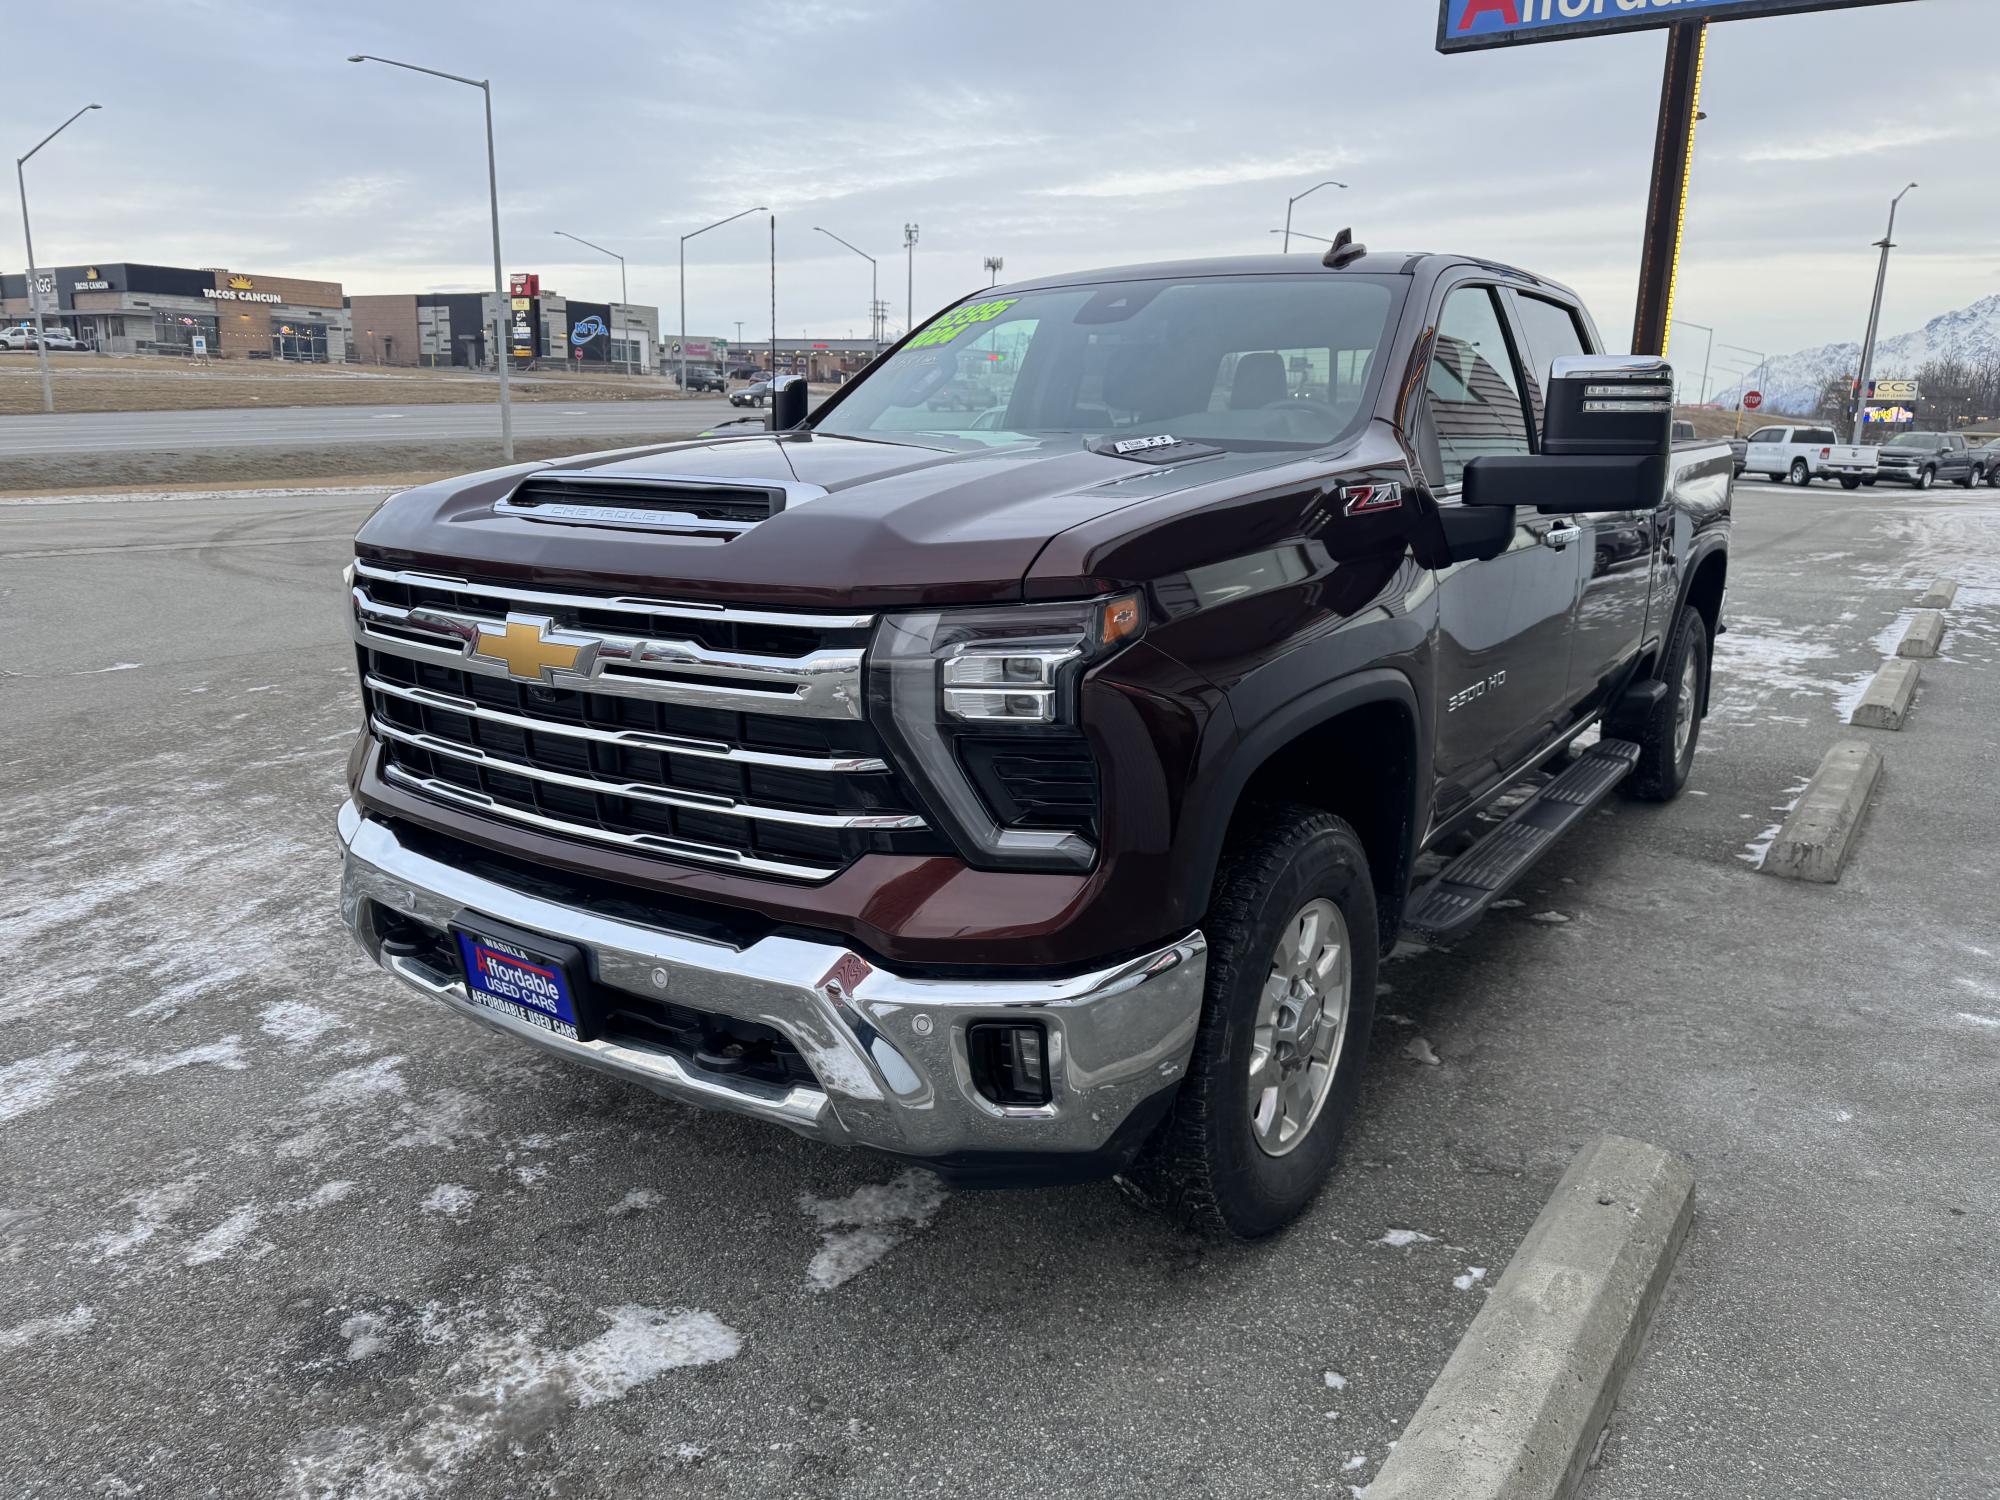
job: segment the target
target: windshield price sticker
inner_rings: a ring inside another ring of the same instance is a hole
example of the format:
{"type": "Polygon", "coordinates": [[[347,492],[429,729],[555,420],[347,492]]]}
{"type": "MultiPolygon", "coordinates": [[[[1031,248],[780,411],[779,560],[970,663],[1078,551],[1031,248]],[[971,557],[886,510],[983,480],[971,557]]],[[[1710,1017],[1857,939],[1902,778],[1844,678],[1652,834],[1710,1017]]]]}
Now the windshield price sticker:
{"type": "Polygon", "coordinates": [[[1019,298],[1005,298],[954,309],[927,327],[909,342],[909,349],[949,343],[968,328],[992,321],[1017,302],[1019,298]]]}

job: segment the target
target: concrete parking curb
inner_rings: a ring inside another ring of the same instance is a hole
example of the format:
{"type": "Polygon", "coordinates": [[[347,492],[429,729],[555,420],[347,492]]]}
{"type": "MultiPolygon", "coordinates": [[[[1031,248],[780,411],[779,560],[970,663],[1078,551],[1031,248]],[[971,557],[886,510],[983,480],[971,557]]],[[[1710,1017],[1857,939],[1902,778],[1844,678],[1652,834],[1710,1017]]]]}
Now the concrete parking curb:
{"type": "Polygon", "coordinates": [[[1885,661],[1850,715],[1850,725],[1894,731],[1900,730],[1913,700],[1922,669],[1916,660],[1898,658],[1885,661]]]}
{"type": "Polygon", "coordinates": [[[1898,657],[1927,659],[1936,657],[1944,632],[1944,616],[1936,610],[1921,610],[1913,616],[1897,649],[1898,657]]]}
{"type": "Polygon", "coordinates": [[[1836,883],[1882,770],[1880,753],[1860,741],[1843,741],[1829,749],[1818,770],[1766,852],[1760,870],[1774,876],[1817,883],[1836,883]]]}
{"type": "Polygon", "coordinates": [[[1940,610],[1950,607],[1954,600],[1959,585],[1956,580],[1949,578],[1937,578],[1919,601],[1919,608],[1940,610]]]}
{"type": "Polygon", "coordinates": [[[1583,1473],[1685,1238],[1693,1208],[1694,1178],[1687,1162],[1646,1142],[1605,1134],[1585,1147],[1574,1160],[1379,1474],[1367,1488],[1368,1500],[1554,1500],[1569,1495],[1583,1473]]]}

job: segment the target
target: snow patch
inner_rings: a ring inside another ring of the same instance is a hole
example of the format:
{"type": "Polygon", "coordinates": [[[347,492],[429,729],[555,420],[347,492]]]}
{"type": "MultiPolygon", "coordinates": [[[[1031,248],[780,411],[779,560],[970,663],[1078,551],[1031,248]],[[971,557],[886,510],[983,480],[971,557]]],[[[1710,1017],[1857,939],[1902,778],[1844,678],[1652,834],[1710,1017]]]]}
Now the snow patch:
{"type": "Polygon", "coordinates": [[[137,1060],[126,1065],[126,1071],[143,1076],[156,1076],[190,1066],[212,1064],[228,1070],[243,1070],[250,1065],[243,1059],[240,1035],[231,1034],[215,1042],[199,1045],[157,1058],[137,1060]]]}
{"type": "Polygon", "coordinates": [[[0,1330],[0,1350],[19,1349],[61,1338],[72,1337],[87,1331],[96,1321],[95,1309],[79,1304],[68,1313],[37,1318],[0,1330]]]}
{"type": "Polygon", "coordinates": [[[822,1244],[808,1265],[807,1278],[814,1291],[828,1291],[839,1287],[882,1260],[909,1232],[926,1228],[947,1196],[939,1179],[919,1169],[909,1169],[885,1184],[867,1185],[840,1199],[824,1199],[802,1194],[799,1204],[821,1230],[822,1244]]]}
{"type": "Polygon", "coordinates": [[[375,1356],[387,1346],[389,1335],[389,1321],[379,1313],[362,1312],[345,1319],[339,1329],[340,1336],[348,1340],[347,1361],[353,1363],[375,1356]]]}
{"type": "Polygon", "coordinates": [[[1347,1388],[1348,1383],[1347,1377],[1337,1372],[1329,1370],[1323,1373],[1323,1380],[1326,1388],[1338,1390],[1347,1388]]]}
{"type": "Polygon", "coordinates": [[[1453,1285],[1457,1290],[1468,1291],[1485,1280],[1487,1272],[1486,1268],[1477,1266],[1468,1266],[1465,1273],[1454,1278],[1453,1285]]]}
{"type": "Polygon", "coordinates": [[[1414,1243],[1436,1243],[1436,1237],[1411,1229],[1391,1228],[1376,1242],[1393,1248],[1404,1248],[1414,1243]]]}
{"type": "Polygon", "coordinates": [[[328,1032],[346,1026],[343,1020],[307,1003],[292,1000],[279,1002],[266,1007],[260,1013],[260,1030],[294,1047],[306,1047],[328,1032]]]}
{"type": "Polygon", "coordinates": [[[1551,910],[1531,915],[1530,920],[1541,925],[1558,925],[1565,924],[1572,920],[1569,916],[1560,912],[1551,910]]]}
{"type": "Polygon", "coordinates": [[[1957,1017],[1960,1021],[1986,1028],[2000,1029],[2000,1017],[1987,1016],[1968,1012],[1958,1012],[1957,1017]]]}
{"type": "Polygon", "coordinates": [[[424,1211],[455,1219],[461,1218],[469,1211],[480,1195],[476,1190],[457,1184],[440,1184],[433,1188],[419,1206],[424,1211]]]}
{"type": "Polygon", "coordinates": [[[123,1202],[132,1208],[134,1216],[131,1225],[125,1231],[101,1233],[92,1242],[96,1248],[95,1261],[118,1259],[151,1239],[190,1203],[203,1173],[126,1197],[123,1202]]]}
{"type": "Polygon", "coordinates": [[[620,1201],[606,1210],[608,1217],[623,1217],[639,1213],[656,1205],[660,1200],[659,1192],[649,1188],[635,1188],[627,1192],[620,1201]]]}
{"type": "Polygon", "coordinates": [[[241,1205],[220,1223],[199,1238],[182,1261],[189,1267],[205,1264],[241,1253],[244,1259],[255,1260],[275,1248],[267,1241],[258,1241],[246,1248],[246,1243],[263,1217],[263,1210],[253,1203],[241,1205]]]}
{"type": "Polygon", "coordinates": [[[88,1061],[88,1055],[65,1043],[39,1055],[21,1059],[0,1068],[0,1121],[8,1120],[41,1108],[54,1101],[61,1091],[63,1080],[88,1061]]]}
{"type": "Polygon", "coordinates": [[[1405,1044],[1403,1051],[1405,1055],[1426,1066],[1439,1066],[1441,1061],[1428,1040],[1422,1037],[1415,1037],[1405,1044]]]}

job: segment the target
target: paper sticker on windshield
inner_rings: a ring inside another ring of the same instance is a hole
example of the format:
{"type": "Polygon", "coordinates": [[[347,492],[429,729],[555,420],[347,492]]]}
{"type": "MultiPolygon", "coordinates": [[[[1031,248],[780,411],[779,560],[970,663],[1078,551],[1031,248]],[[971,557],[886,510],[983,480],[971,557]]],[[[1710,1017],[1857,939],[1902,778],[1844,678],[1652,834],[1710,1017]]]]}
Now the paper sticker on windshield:
{"type": "Polygon", "coordinates": [[[915,348],[949,343],[970,327],[992,321],[1017,302],[1019,298],[1006,298],[960,307],[944,315],[915,336],[906,347],[915,348]]]}

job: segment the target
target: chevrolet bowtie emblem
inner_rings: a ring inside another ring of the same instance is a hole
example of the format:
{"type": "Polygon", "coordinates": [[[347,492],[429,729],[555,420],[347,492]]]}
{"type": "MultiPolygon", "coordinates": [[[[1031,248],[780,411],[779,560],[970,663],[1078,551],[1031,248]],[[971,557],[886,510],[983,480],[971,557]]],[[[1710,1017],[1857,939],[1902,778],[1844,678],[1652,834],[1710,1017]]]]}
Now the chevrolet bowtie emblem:
{"type": "Polygon", "coordinates": [[[468,652],[475,658],[504,665],[511,677],[550,685],[558,669],[586,675],[596,653],[597,641],[591,637],[557,631],[551,618],[509,613],[504,626],[481,624],[468,652]]]}

